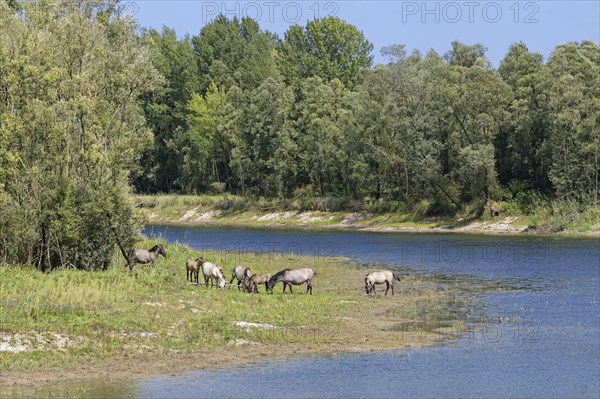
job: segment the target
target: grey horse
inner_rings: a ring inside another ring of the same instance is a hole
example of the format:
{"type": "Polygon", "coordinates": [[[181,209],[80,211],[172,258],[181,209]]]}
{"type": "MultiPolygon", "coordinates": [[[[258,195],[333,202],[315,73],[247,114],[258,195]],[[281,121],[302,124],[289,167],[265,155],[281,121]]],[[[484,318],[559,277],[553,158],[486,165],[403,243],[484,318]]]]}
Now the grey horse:
{"type": "Polygon", "coordinates": [[[392,291],[392,295],[394,295],[394,279],[400,281],[401,280],[399,275],[390,271],[377,271],[375,272],[371,272],[366,275],[364,280],[365,282],[365,290],[368,295],[372,293],[376,295],[375,285],[380,284],[386,284],[385,296],[391,287],[392,291]]]}
{"type": "Polygon", "coordinates": [[[249,268],[239,265],[234,267],[232,271],[232,275],[231,279],[229,283],[230,285],[233,283],[234,279],[237,279],[238,283],[238,291],[240,288],[240,283],[245,292],[246,286],[245,282],[247,278],[251,278],[252,274],[249,268]]]}
{"type": "Polygon", "coordinates": [[[164,248],[160,243],[148,250],[142,249],[136,249],[133,254],[134,263],[146,264],[150,264],[155,261],[159,254],[165,257],[167,256],[166,252],[164,248]]]}
{"type": "Polygon", "coordinates": [[[205,282],[205,286],[209,286],[208,285],[209,278],[211,281],[211,287],[217,280],[219,288],[223,289],[226,283],[225,276],[221,267],[217,266],[210,262],[203,262],[202,266],[202,270],[204,277],[205,282]]]}
{"type": "Polygon", "coordinates": [[[282,281],[284,286],[283,293],[285,293],[286,287],[289,286],[290,293],[292,293],[292,285],[300,285],[307,282],[307,291],[305,292],[312,294],[312,279],[315,274],[313,270],[308,268],[302,268],[300,269],[293,269],[295,270],[286,269],[279,272],[272,276],[268,283],[268,289],[272,291],[274,286],[278,282],[282,281]]]}

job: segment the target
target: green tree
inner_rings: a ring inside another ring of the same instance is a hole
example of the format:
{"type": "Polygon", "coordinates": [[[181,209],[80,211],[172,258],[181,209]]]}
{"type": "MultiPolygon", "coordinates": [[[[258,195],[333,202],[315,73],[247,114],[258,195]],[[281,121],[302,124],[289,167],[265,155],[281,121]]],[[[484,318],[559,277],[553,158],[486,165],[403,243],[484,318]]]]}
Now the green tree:
{"type": "Polygon", "coordinates": [[[339,113],[341,101],[347,92],[342,83],[336,79],[327,83],[318,77],[302,80],[301,91],[301,98],[297,105],[298,116],[296,126],[299,135],[298,142],[300,153],[301,171],[304,175],[304,180],[313,186],[318,188],[318,192],[322,196],[339,193],[341,167],[340,163],[343,158],[342,148],[345,138],[338,124],[339,113]]]}
{"type": "Polygon", "coordinates": [[[447,63],[452,66],[460,66],[468,68],[475,66],[486,67],[490,68],[490,61],[485,57],[486,47],[478,43],[472,46],[456,41],[451,42],[452,49],[444,55],[444,58],[447,63]]]}
{"type": "Polygon", "coordinates": [[[600,162],[598,154],[600,153],[600,46],[590,41],[586,41],[579,43],[570,43],[558,46],[554,51],[547,65],[544,78],[548,93],[551,118],[550,139],[553,162],[549,175],[558,196],[598,203],[600,162]]]}
{"type": "Polygon", "coordinates": [[[212,84],[205,95],[193,94],[188,106],[189,112],[189,128],[185,142],[183,165],[183,171],[181,179],[181,186],[188,192],[202,192],[210,189],[212,183],[228,184],[229,172],[228,173],[230,145],[228,138],[224,134],[222,126],[227,98],[225,93],[212,84]]]}
{"type": "Polygon", "coordinates": [[[167,84],[155,91],[144,95],[143,103],[146,119],[154,134],[154,140],[148,144],[140,161],[140,169],[134,171],[134,184],[138,192],[169,192],[181,189],[178,183],[182,174],[183,155],[180,150],[187,130],[188,109],[187,107],[193,93],[199,89],[199,76],[193,48],[189,36],[178,40],[174,30],[164,27],[160,33],[155,30],[144,31],[141,36],[142,42],[150,52],[152,64],[166,79],[167,84]]]}
{"type": "Polygon", "coordinates": [[[497,195],[496,172],[494,162],[490,163],[474,162],[490,155],[495,159],[493,146],[502,126],[508,118],[507,109],[512,97],[512,92],[508,86],[497,73],[489,69],[476,66],[469,68],[461,66],[449,66],[446,77],[448,84],[443,94],[443,100],[450,111],[451,128],[448,138],[450,168],[455,178],[462,183],[462,198],[467,201],[476,200],[486,200],[497,195]],[[480,155],[473,154],[481,151],[480,155]]]}
{"type": "Polygon", "coordinates": [[[0,2],[0,130],[0,204],[0,259],[8,263],[37,265],[43,270],[50,266],[67,265],[89,268],[105,267],[110,263],[117,242],[125,251],[132,246],[141,224],[129,197],[128,174],[143,146],[151,137],[137,101],[140,95],[157,87],[161,82],[161,77],[149,62],[146,50],[140,46],[135,33],[136,25],[132,19],[119,15],[119,6],[101,1],[83,2],[74,7],[67,1],[41,0],[23,5],[23,12],[16,13],[0,2]]]}
{"type": "Polygon", "coordinates": [[[549,129],[547,96],[543,86],[543,56],[538,53],[531,53],[522,42],[511,46],[510,50],[501,63],[499,69],[499,73],[503,80],[511,87],[514,98],[509,108],[510,116],[509,120],[498,136],[496,142],[496,148],[500,181],[504,184],[508,184],[514,180],[525,182],[530,188],[545,191],[550,188],[548,178],[551,156],[548,152],[548,145],[547,138],[549,129]]]}
{"type": "Polygon", "coordinates": [[[250,18],[244,18],[240,20],[236,17],[230,20],[221,14],[202,28],[198,36],[194,36],[192,39],[198,67],[198,72],[201,79],[201,90],[203,94],[208,89],[211,83],[215,83],[218,88],[227,91],[231,86],[236,85],[243,89],[252,89],[258,86],[267,77],[277,77],[278,73],[275,62],[275,48],[277,41],[276,37],[270,33],[261,31],[257,22],[250,18]]]}
{"type": "Polygon", "coordinates": [[[285,33],[285,39],[281,46],[280,62],[282,73],[289,84],[295,82],[299,79],[316,76],[326,80],[338,79],[348,88],[354,87],[361,69],[370,67],[373,59],[371,53],[373,46],[356,27],[345,22],[336,17],[330,17],[322,19],[316,19],[307,23],[305,27],[293,26],[285,33]]]}
{"type": "Polygon", "coordinates": [[[294,156],[297,151],[296,134],[291,117],[292,108],[295,98],[292,90],[282,83],[269,78],[250,94],[247,123],[247,138],[250,151],[250,158],[253,165],[255,185],[266,195],[271,193],[280,197],[290,194],[296,177],[298,166],[294,156]]]}

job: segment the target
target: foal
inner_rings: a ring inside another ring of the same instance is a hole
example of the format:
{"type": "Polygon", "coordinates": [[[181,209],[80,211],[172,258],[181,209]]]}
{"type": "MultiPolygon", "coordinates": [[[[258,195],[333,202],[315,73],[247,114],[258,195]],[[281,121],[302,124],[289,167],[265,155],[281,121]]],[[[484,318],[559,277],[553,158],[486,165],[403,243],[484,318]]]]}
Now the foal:
{"type": "Polygon", "coordinates": [[[196,284],[198,284],[199,272],[200,268],[204,262],[203,257],[198,257],[200,258],[194,259],[196,260],[188,259],[186,263],[187,275],[187,280],[194,282],[194,277],[195,279],[196,284]]]}
{"type": "Polygon", "coordinates": [[[257,288],[259,284],[263,284],[264,282],[265,286],[266,292],[274,292],[269,287],[269,282],[271,278],[271,274],[262,274],[256,275],[257,274],[253,275],[247,280],[249,284],[247,288],[248,292],[250,292],[259,293],[258,288],[257,288]]]}

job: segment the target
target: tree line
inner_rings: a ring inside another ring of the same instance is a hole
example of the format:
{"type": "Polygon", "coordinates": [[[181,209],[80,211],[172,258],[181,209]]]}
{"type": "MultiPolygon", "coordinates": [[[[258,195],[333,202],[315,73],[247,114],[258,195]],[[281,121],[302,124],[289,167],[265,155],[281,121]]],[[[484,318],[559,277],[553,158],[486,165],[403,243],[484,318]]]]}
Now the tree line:
{"type": "Polygon", "coordinates": [[[544,196],[573,198],[584,203],[598,203],[600,128],[600,47],[591,41],[558,45],[546,63],[541,54],[529,51],[524,43],[513,44],[497,69],[492,68],[483,45],[454,42],[446,54],[414,52],[408,55],[403,45],[392,45],[381,50],[390,62],[373,67],[372,45],[357,28],[334,17],[310,21],[304,26],[292,26],[282,38],[260,28],[256,20],[219,17],[202,28],[197,36],[178,38],[174,29],[144,31],[140,37],[151,52],[153,65],[167,78],[167,85],[143,99],[146,118],[155,135],[153,147],[146,149],[133,182],[138,193],[227,193],[278,198],[294,198],[308,196],[389,199],[411,205],[426,198],[437,212],[456,212],[464,203],[484,202],[536,191],[544,196]]]}
{"type": "Polygon", "coordinates": [[[60,264],[86,268],[107,267],[117,245],[130,251],[143,222],[130,197],[132,190],[141,193],[222,193],[282,199],[328,197],[390,201],[407,209],[425,200],[431,213],[453,213],[470,204],[535,195],[573,199],[584,205],[598,203],[600,131],[600,46],[590,41],[558,45],[547,61],[521,43],[512,46],[496,70],[485,56],[485,46],[453,42],[447,54],[407,52],[401,44],[382,49],[389,63],[373,66],[373,46],[359,29],[335,17],[308,21],[305,26],[292,26],[282,38],[261,28],[255,20],[217,17],[193,36],[178,37],[173,29],[142,29],[117,0],[38,0],[34,1],[0,0],[0,263],[33,264],[43,269],[60,264]]]}

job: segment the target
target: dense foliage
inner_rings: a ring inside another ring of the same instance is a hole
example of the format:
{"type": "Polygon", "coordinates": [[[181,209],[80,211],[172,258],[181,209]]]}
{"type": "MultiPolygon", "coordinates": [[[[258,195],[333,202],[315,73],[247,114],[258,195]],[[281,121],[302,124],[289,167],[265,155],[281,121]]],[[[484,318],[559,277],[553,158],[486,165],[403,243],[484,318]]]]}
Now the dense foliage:
{"type": "Polygon", "coordinates": [[[334,17],[310,21],[304,26],[292,26],[283,38],[262,29],[255,20],[219,17],[203,27],[197,36],[178,38],[174,30],[139,30],[134,20],[122,15],[118,0],[41,0],[26,2],[0,0],[0,256],[3,263],[58,264],[92,268],[108,264],[116,242],[128,250],[140,225],[129,199],[129,183],[140,193],[229,193],[255,197],[307,199],[330,196],[356,202],[384,200],[406,210],[425,202],[430,213],[453,213],[469,204],[480,210],[492,200],[510,199],[527,206],[539,198],[562,198],[582,204],[598,204],[600,161],[600,46],[590,41],[559,45],[545,63],[540,54],[530,52],[522,42],[512,46],[496,71],[485,57],[486,47],[453,42],[448,53],[407,54],[399,43],[382,49],[390,63],[372,67],[372,45],[357,28],[334,17]]]}
{"type": "Polygon", "coordinates": [[[145,107],[157,139],[152,150],[153,168],[135,182],[138,192],[228,193],[276,198],[341,197],[357,200],[391,200],[408,208],[425,199],[431,204],[430,212],[454,212],[466,204],[479,204],[479,209],[489,200],[511,199],[527,202],[531,195],[572,199],[584,203],[598,203],[600,132],[600,47],[591,41],[559,45],[546,64],[540,54],[530,52],[522,42],[512,46],[496,71],[485,57],[486,47],[453,42],[447,54],[407,54],[401,44],[382,49],[391,62],[372,68],[371,45],[356,28],[334,17],[312,21],[304,27],[292,26],[282,40],[260,29],[253,20],[231,20],[222,16],[205,26],[196,37],[176,40],[173,30],[150,31],[143,34],[152,49],[155,66],[169,79],[169,90],[159,97],[149,98],[145,107]],[[166,116],[153,123],[157,108],[166,116]]]}
{"type": "Polygon", "coordinates": [[[69,265],[85,268],[105,267],[110,263],[117,241],[125,248],[130,248],[141,226],[131,202],[128,175],[136,165],[137,152],[153,137],[145,125],[142,110],[138,103],[138,96],[159,84],[162,79],[150,62],[146,51],[135,34],[136,25],[133,20],[120,16],[119,8],[104,2],[86,2],[79,5],[65,1],[42,1],[21,4],[22,11],[17,13],[2,0],[0,4],[0,258],[1,263],[34,264],[43,270],[50,266],[69,265]]]}

